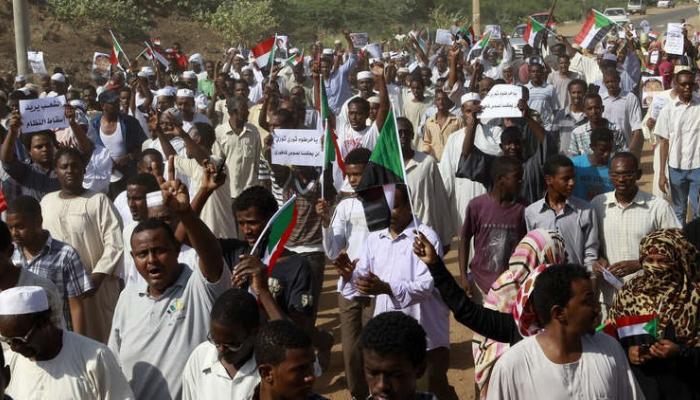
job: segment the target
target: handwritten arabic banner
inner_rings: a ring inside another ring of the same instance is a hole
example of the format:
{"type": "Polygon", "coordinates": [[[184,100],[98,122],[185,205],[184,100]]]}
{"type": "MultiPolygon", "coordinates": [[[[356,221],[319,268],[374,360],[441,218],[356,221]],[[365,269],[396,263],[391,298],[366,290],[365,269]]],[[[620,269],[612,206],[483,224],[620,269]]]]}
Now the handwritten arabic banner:
{"type": "Polygon", "coordinates": [[[56,97],[50,97],[31,100],[20,100],[19,104],[22,123],[22,127],[21,131],[25,134],[42,130],[64,128],[68,127],[68,122],[65,117],[64,105],[66,104],[65,96],[60,96],[56,97]]]}
{"type": "Polygon", "coordinates": [[[273,136],[272,155],[272,163],[278,165],[315,166],[321,166],[323,159],[323,150],[321,142],[322,132],[315,129],[310,130],[292,129],[276,129],[273,136]]]}
{"type": "Polygon", "coordinates": [[[501,118],[515,118],[522,117],[522,113],[518,107],[518,103],[522,96],[522,87],[516,85],[498,84],[493,87],[488,93],[486,97],[481,101],[482,111],[480,115],[480,119],[501,118]]]}

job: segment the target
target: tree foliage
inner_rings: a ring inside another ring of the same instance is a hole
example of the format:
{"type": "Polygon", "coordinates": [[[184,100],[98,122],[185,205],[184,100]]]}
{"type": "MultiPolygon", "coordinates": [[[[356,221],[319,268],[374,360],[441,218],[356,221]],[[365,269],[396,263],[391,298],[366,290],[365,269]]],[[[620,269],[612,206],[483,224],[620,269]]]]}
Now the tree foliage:
{"type": "Polygon", "coordinates": [[[248,46],[254,45],[261,39],[274,33],[278,27],[278,21],[272,0],[226,0],[220,4],[216,10],[206,16],[207,24],[210,28],[220,33],[224,38],[232,43],[238,43],[248,46]]]}
{"type": "Polygon", "coordinates": [[[144,9],[137,6],[134,0],[113,0],[109,1],[97,0],[48,0],[47,3],[58,19],[70,23],[75,26],[100,28],[108,27],[121,32],[130,32],[134,33],[139,32],[146,27],[149,19],[144,9]]]}

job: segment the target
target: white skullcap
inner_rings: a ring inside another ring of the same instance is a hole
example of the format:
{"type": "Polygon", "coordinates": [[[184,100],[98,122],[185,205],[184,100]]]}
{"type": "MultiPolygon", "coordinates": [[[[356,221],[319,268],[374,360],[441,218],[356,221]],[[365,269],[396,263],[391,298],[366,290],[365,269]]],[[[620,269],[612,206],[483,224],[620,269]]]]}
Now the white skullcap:
{"type": "Polygon", "coordinates": [[[183,97],[194,98],[194,93],[192,90],[188,89],[179,89],[178,91],[177,89],[176,96],[179,97],[183,97]]]}
{"type": "Polygon", "coordinates": [[[49,309],[49,307],[47,295],[43,288],[36,286],[19,286],[0,291],[0,315],[15,315],[30,314],[45,311],[49,309]]]}
{"type": "Polygon", "coordinates": [[[186,71],[185,70],[182,74],[182,78],[185,79],[194,79],[197,77],[195,72],[190,70],[186,71]]]}
{"type": "Polygon", "coordinates": [[[56,73],[51,76],[50,80],[60,82],[65,83],[65,76],[61,73],[56,73]]]}
{"type": "Polygon", "coordinates": [[[379,104],[380,102],[380,98],[377,96],[372,96],[368,98],[367,101],[372,104],[379,104]]]}
{"type": "Polygon", "coordinates": [[[246,65],[241,68],[241,72],[246,71],[253,71],[253,67],[250,65],[246,65]]]}
{"type": "Polygon", "coordinates": [[[324,48],[322,52],[323,55],[325,56],[329,55],[333,55],[334,53],[333,49],[328,48],[324,48]]]}
{"type": "Polygon", "coordinates": [[[462,105],[470,101],[481,101],[481,98],[479,94],[475,92],[471,92],[464,94],[461,98],[461,103],[462,105]]]}
{"type": "Polygon", "coordinates": [[[140,72],[142,72],[146,74],[146,76],[154,76],[155,74],[155,72],[152,67],[148,66],[143,66],[145,67],[142,67],[140,72]]]}
{"type": "Polygon", "coordinates": [[[190,62],[195,62],[202,63],[203,59],[202,55],[198,53],[195,53],[190,56],[188,60],[190,62]]]}
{"type": "Polygon", "coordinates": [[[358,80],[374,79],[372,72],[368,71],[361,71],[357,73],[357,80],[360,81],[358,80]]]}
{"type": "Polygon", "coordinates": [[[20,82],[24,82],[26,81],[26,77],[23,75],[17,75],[14,79],[14,81],[18,83],[20,82]]]}
{"type": "Polygon", "coordinates": [[[400,67],[399,69],[398,67],[397,73],[409,73],[409,69],[406,67],[400,67]]]}
{"type": "Polygon", "coordinates": [[[177,91],[174,87],[170,86],[165,86],[157,91],[156,96],[163,96],[170,97],[175,96],[177,91]]]}
{"type": "Polygon", "coordinates": [[[294,47],[296,48],[292,48],[289,50],[289,54],[291,55],[298,54],[300,52],[298,48],[294,47]]]}
{"type": "Polygon", "coordinates": [[[69,102],[70,106],[81,109],[81,110],[85,111],[87,107],[86,103],[84,101],[75,99],[77,100],[72,100],[69,102]]]}

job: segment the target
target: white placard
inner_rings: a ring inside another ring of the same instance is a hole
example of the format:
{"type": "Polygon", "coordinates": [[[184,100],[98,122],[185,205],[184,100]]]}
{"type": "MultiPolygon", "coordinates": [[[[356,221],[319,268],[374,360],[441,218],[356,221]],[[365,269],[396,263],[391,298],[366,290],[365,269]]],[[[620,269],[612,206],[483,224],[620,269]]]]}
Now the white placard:
{"type": "Polygon", "coordinates": [[[679,55],[683,55],[684,51],[684,38],[682,30],[682,23],[668,23],[667,30],[665,37],[665,42],[664,49],[666,53],[679,55]]]}
{"type": "Polygon", "coordinates": [[[657,64],[659,60],[659,51],[655,50],[654,50],[650,52],[649,56],[649,60],[650,64],[657,64]]]}
{"type": "Polygon", "coordinates": [[[369,42],[368,41],[368,33],[364,32],[359,32],[361,33],[350,33],[350,37],[354,46],[354,47],[359,48],[366,46],[369,42]]]}
{"type": "Polygon", "coordinates": [[[660,111],[665,107],[669,100],[666,97],[662,96],[654,96],[650,106],[651,110],[650,116],[654,119],[658,119],[660,111]]]}
{"type": "Polygon", "coordinates": [[[372,59],[373,58],[382,59],[382,54],[381,45],[378,43],[373,43],[366,46],[365,47],[365,51],[369,53],[372,59]]]}
{"type": "Polygon", "coordinates": [[[316,129],[276,129],[273,135],[272,156],[272,163],[278,165],[317,166],[321,166],[323,159],[323,150],[321,140],[323,132],[316,129]]]}
{"type": "Polygon", "coordinates": [[[452,45],[453,41],[452,35],[450,31],[445,29],[437,29],[436,33],[435,42],[436,44],[445,45],[452,45]]]}
{"type": "Polygon", "coordinates": [[[27,53],[28,61],[32,70],[33,74],[47,74],[47,72],[44,61],[44,57],[43,52],[28,51],[27,53]]]}
{"type": "Polygon", "coordinates": [[[490,30],[491,34],[490,39],[498,40],[502,38],[501,30],[501,26],[499,25],[487,25],[485,29],[485,32],[489,32],[490,30]]]}
{"type": "Polygon", "coordinates": [[[110,74],[110,68],[111,64],[110,59],[110,55],[105,53],[95,52],[93,56],[92,72],[97,75],[105,78],[109,78],[110,74]]]}
{"type": "Polygon", "coordinates": [[[518,107],[518,102],[522,97],[523,91],[522,87],[515,85],[500,84],[494,86],[487,95],[481,102],[482,111],[479,116],[480,119],[503,118],[518,118],[523,116],[518,107]]]}
{"type": "Polygon", "coordinates": [[[54,97],[50,97],[31,100],[20,100],[19,105],[22,124],[22,133],[29,133],[43,130],[64,128],[68,127],[68,122],[65,117],[65,113],[64,106],[66,102],[64,95],[54,97]]]}

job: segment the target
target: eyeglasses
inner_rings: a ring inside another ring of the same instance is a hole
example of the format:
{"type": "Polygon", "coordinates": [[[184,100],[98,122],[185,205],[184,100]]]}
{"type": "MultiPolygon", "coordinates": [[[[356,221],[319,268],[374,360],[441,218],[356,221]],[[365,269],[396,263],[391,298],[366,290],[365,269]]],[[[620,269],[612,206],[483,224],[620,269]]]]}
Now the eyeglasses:
{"type": "Polygon", "coordinates": [[[4,342],[12,347],[26,346],[28,343],[30,338],[35,330],[36,325],[35,323],[23,337],[14,337],[8,338],[0,335],[0,342],[4,342]]]}
{"type": "Polygon", "coordinates": [[[219,343],[215,342],[211,335],[210,331],[207,336],[207,341],[216,347],[221,348],[224,350],[231,352],[237,352],[241,349],[243,345],[241,344],[235,345],[223,343],[219,343]]]}

